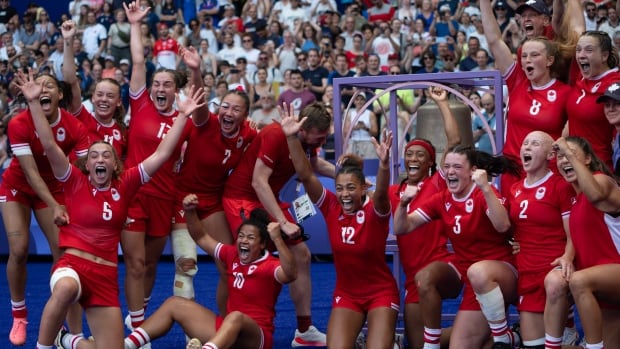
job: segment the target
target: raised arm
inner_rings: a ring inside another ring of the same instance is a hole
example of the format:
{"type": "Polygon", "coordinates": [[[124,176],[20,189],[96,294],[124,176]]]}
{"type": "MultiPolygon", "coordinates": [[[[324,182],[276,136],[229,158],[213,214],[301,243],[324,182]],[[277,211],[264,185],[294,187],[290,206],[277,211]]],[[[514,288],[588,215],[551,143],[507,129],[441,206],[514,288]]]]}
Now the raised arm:
{"type": "Polygon", "coordinates": [[[213,257],[218,242],[207,233],[195,210],[199,203],[198,197],[194,194],[188,194],[183,200],[183,206],[187,227],[191,236],[198,245],[206,252],[213,257]]]}
{"type": "Polygon", "coordinates": [[[438,12],[436,8],[434,11],[433,19],[429,27],[429,31],[428,29],[429,34],[433,37],[436,37],[436,24],[440,17],[438,12]]]}
{"type": "Polygon", "coordinates": [[[472,175],[472,179],[482,192],[483,192],[485,200],[487,204],[488,212],[487,216],[496,230],[501,233],[507,232],[511,225],[507,211],[495,193],[488,181],[487,172],[482,169],[476,169],[472,175]]]}
{"type": "MultiPolygon", "coordinates": [[[[190,46],[186,48],[182,47],[180,49],[179,55],[187,66],[187,67],[193,71],[191,83],[196,87],[202,88],[204,84],[202,77],[201,70],[201,65],[202,61],[200,56],[194,47],[190,46]]],[[[197,125],[201,125],[207,120],[209,113],[208,109],[208,105],[206,103],[201,106],[197,108],[193,114],[193,122],[197,125]]]]}
{"type": "Polygon", "coordinates": [[[283,283],[289,283],[293,281],[297,278],[297,270],[295,260],[290,250],[282,238],[280,226],[278,223],[272,222],[267,227],[270,237],[274,244],[277,250],[280,263],[280,268],[276,272],[276,276],[279,281],[283,283]]]}
{"type": "Polygon", "coordinates": [[[82,103],[81,100],[81,90],[79,82],[76,75],[77,69],[75,62],[74,52],[72,43],[77,30],[75,24],[72,20],[64,21],[61,26],[61,32],[64,40],[64,49],[62,71],[65,83],[70,86],[72,97],[68,104],[68,111],[75,114],[80,108],[82,103]]]}
{"type": "MultiPolygon", "coordinates": [[[[427,94],[437,105],[440,111],[441,116],[443,120],[444,128],[447,139],[446,149],[450,149],[456,145],[461,143],[461,137],[457,123],[455,118],[449,107],[447,90],[437,87],[429,87],[427,93],[427,94]]],[[[443,165],[446,153],[445,151],[439,165],[443,165]]]]}
{"type": "Polygon", "coordinates": [[[310,158],[310,162],[315,173],[317,173],[323,176],[331,178],[335,178],[336,170],[335,165],[321,157],[315,156],[310,158]]]}
{"type": "Polygon", "coordinates": [[[305,117],[300,120],[296,120],[294,116],[294,107],[285,103],[283,107],[278,106],[281,117],[280,123],[287,138],[287,142],[291,158],[299,179],[304,185],[304,187],[312,202],[317,202],[320,198],[323,192],[323,186],[315,174],[310,162],[307,158],[300,141],[297,135],[307,118],[305,117]]]}
{"type": "Polygon", "coordinates": [[[566,8],[566,5],[564,4],[564,0],[553,0],[552,9],[552,16],[551,20],[552,28],[556,33],[560,31],[561,29],[563,19],[564,21],[564,16],[566,8]]]}
{"type": "Polygon", "coordinates": [[[494,64],[497,69],[504,75],[513,63],[515,60],[509,48],[502,39],[502,34],[500,30],[498,22],[495,19],[490,0],[480,0],[479,4],[481,12],[481,18],[487,19],[482,21],[483,29],[489,45],[492,54],[495,60],[494,64]]]}
{"type": "Polygon", "coordinates": [[[168,160],[174,151],[179,140],[184,127],[188,118],[196,108],[200,107],[206,104],[203,87],[196,89],[192,86],[188,97],[182,102],[177,98],[178,109],[179,113],[175,120],[173,125],[166,135],[159,144],[156,150],[147,158],[143,162],[144,169],[150,176],[154,175],[161,165],[168,160]]]}
{"type": "Polygon", "coordinates": [[[384,133],[382,142],[380,143],[373,137],[371,140],[375,148],[379,161],[379,165],[376,180],[375,190],[373,194],[373,201],[376,211],[381,214],[388,214],[391,210],[391,206],[388,194],[388,190],[390,183],[390,165],[389,163],[390,151],[393,139],[392,133],[386,130],[384,133]]]}
{"type": "Polygon", "coordinates": [[[28,104],[32,117],[34,125],[40,141],[51,166],[54,176],[59,178],[65,175],[70,165],[68,158],[57,144],[49,123],[42,109],[39,98],[42,92],[42,86],[35,81],[32,69],[30,69],[27,77],[21,70],[16,77],[17,83],[23,94],[28,104]]]}
{"type": "Polygon", "coordinates": [[[601,173],[597,174],[593,174],[590,170],[568,147],[566,140],[560,137],[554,144],[554,148],[558,155],[558,161],[561,157],[565,157],[570,163],[577,176],[579,188],[585,195],[590,202],[598,209],[604,212],[613,213],[620,211],[620,189],[612,177],[601,173]]]}
{"type": "MultiPolygon", "coordinates": [[[[568,20],[568,23],[563,23],[562,21],[558,34],[564,30],[571,30],[578,36],[582,34],[585,30],[585,18],[583,12],[582,2],[578,0],[567,0],[566,5],[565,14],[572,14],[563,16],[562,17],[565,21],[568,20]]],[[[561,0],[555,0],[554,3],[557,1],[563,1],[561,0]]]]}
{"type": "Polygon", "coordinates": [[[134,1],[129,4],[123,3],[124,8],[127,16],[127,19],[130,24],[130,49],[132,61],[132,73],[130,83],[130,91],[135,92],[146,86],[146,63],[144,53],[144,47],[141,38],[141,32],[140,27],[142,19],[146,17],[151,8],[149,7],[143,9],[134,1]]]}

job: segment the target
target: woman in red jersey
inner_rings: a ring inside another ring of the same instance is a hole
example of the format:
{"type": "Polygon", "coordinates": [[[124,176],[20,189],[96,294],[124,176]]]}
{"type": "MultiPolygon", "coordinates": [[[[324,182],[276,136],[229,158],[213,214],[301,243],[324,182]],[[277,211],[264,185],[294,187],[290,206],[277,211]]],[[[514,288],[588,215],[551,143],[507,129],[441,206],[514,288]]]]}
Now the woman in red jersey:
{"type": "Polygon", "coordinates": [[[385,260],[385,243],[389,229],[390,203],[388,194],[389,178],[389,151],[392,141],[392,134],[385,134],[380,144],[373,140],[380,163],[374,192],[371,197],[367,191],[368,186],[361,168],[361,159],[351,154],[344,156],[335,178],[336,192],[332,193],[326,190],[316,176],[297,136],[298,132],[307,117],[297,121],[294,116],[294,107],[283,113],[281,125],[286,137],[294,167],[311,201],[318,206],[326,220],[330,244],[333,252],[336,271],[336,283],[327,333],[327,346],[335,348],[352,347],[367,318],[368,320],[367,346],[371,348],[392,348],[400,300],[396,283],[385,260]]]}
{"type": "MultiPolygon", "coordinates": [[[[438,348],[440,339],[441,299],[457,297],[464,285],[464,294],[450,335],[450,346],[454,348],[480,348],[490,334],[490,332],[471,285],[476,281],[469,278],[468,270],[471,265],[482,260],[495,261],[503,277],[499,282],[502,290],[516,290],[516,271],[513,265],[512,251],[505,233],[511,228],[508,213],[496,189],[489,184],[487,174],[495,175],[508,170],[514,172],[518,169],[515,164],[503,158],[490,156],[467,146],[457,145],[446,152],[443,167],[447,188],[429,197],[410,215],[407,211],[407,206],[418,194],[417,186],[408,188],[402,196],[394,217],[394,234],[417,233],[417,228],[438,219],[443,220],[454,250],[454,258],[448,262],[438,261],[423,269],[417,274],[424,273],[427,268],[441,269],[434,278],[419,278],[418,289],[428,343],[438,348]]],[[[509,302],[516,301],[516,292],[504,294],[504,298],[509,302]]]]}
{"type": "Polygon", "coordinates": [[[212,311],[190,300],[175,296],[168,298],[160,308],[125,339],[125,349],[135,349],[167,333],[176,321],[188,336],[194,337],[187,345],[188,349],[238,348],[243,349],[271,349],[273,344],[275,305],[283,284],[293,281],[296,277],[296,265],[293,257],[282,237],[279,224],[271,222],[268,213],[262,209],[254,209],[239,227],[236,233],[238,237],[234,245],[223,244],[211,237],[199,219],[195,209],[200,205],[198,196],[190,194],[184,198],[183,202],[188,228],[192,236],[205,251],[225,265],[229,292],[227,304],[227,314],[217,315],[212,311]],[[272,257],[267,248],[270,243],[276,246],[279,258],[272,257]]]}
{"type": "MultiPolygon", "coordinates": [[[[136,328],[144,319],[144,314],[155,280],[157,264],[171,231],[175,205],[175,180],[174,167],[181,154],[181,141],[173,154],[148,184],[141,187],[129,208],[127,222],[121,237],[121,245],[126,266],[125,291],[129,313],[125,323],[131,328],[136,328]]],[[[175,108],[175,95],[184,83],[177,71],[163,68],[157,70],[153,75],[151,87],[147,89],[146,70],[146,59],[143,52],[143,44],[140,38],[140,25],[151,9],[147,7],[140,7],[138,3],[124,4],[131,30],[130,49],[132,57],[132,72],[129,85],[131,117],[129,127],[127,157],[125,163],[127,167],[136,166],[154,151],[170,129],[179,112],[175,108]]],[[[193,85],[202,86],[201,74],[194,74],[193,85]]],[[[198,108],[192,115],[208,113],[205,105],[198,108]]]]}
{"type": "Polygon", "coordinates": [[[125,112],[121,100],[121,88],[117,81],[112,79],[102,79],[96,83],[92,98],[94,113],[90,113],[82,104],[80,83],[77,78],[74,52],[72,43],[76,32],[76,24],[70,20],[62,24],[61,29],[64,41],[64,53],[62,69],[65,83],[70,86],[72,99],[68,102],[67,109],[83,123],[88,131],[90,141],[103,140],[111,144],[115,149],[118,155],[123,158],[126,152],[127,143],[126,136],[126,128],[124,122],[125,112]]]}
{"type": "MultiPolygon", "coordinates": [[[[567,120],[567,110],[566,106],[571,88],[557,79],[562,69],[562,54],[560,45],[544,37],[536,36],[527,39],[520,47],[521,55],[516,58],[502,38],[502,34],[497,21],[482,21],[484,32],[494,59],[494,64],[506,80],[509,95],[506,113],[506,136],[503,151],[503,155],[520,162],[520,148],[525,138],[531,131],[537,130],[549,133],[554,140],[561,135],[567,120]]],[[[501,191],[503,196],[508,197],[512,184],[526,175],[521,172],[519,177],[514,177],[506,174],[502,176],[501,191]]],[[[494,18],[491,0],[481,0],[480,7],[483,18],[494,18]]],[[[540,15],[531,17],[543,17],[540,15]]]]}
{"type": "MultiPolygon", "coordinates": [[[[233,242],[222,204],[224,185],[230,173],[238,164],[245,149],[258,132],[251,127],[247,119],[250,105],[247,94],[243,91],[233,90],[225,93],[217,109],[217,114],[209,113],[195,113],[187,124],[181,139],[187,144],[175,183],[177,191],[176,196],[174,219],[171,235],[171,239],[176,266],[174,285],[174,295],[194,299],[193,278],[196,272],[196,244],[188,233],[183,212],[182,201],[187,194],[193,193],[199,196],[199,205],[196,209],[205,229],[218,241],[229,245],[233,242]]],[[[217,293],[218,307],[223,315],[226,310],[226,277],[224,265],[217,262],[221,277],[217,293]]],[[[182,50],[183,58],[188,68],[192,70],[194,75],[200,74],[200,56],[192,47],[182,50]]]]}
{"type": "MultiPolygon", "coordinates": [[[[48,241],[52,256],[56,261],[60,254],[58,247],[58,228],[55,223],[55,218],[64,216],[64,197],[61,184],[55,179],[30,116],[31,112],[27,110],[12,118],[8,124],[8,134],[13,153],[15,158],[3,174],[0,186],[0,202],[9,248],[9,257],[7,263],[7,278],[10,292],[13,320],[13,326],[9,335],[10,342],[14,345],[24,345],[26,338],[27,312],[25,295],[26,281],[26,265],[28,252],[30,223],[32,210],[43,233],[48,241]]],[[[89,145],[87,133],[83,125],[65,110],[58,107],[63,95],[58,80],[50,75],[37,76],[37,83],[44,87],[39,100],[44,114],[53,129],[56,141],[67,156],[71,153],[77,158],[85,156],[89,145]]],[[[70,322],[71,329],[81,333],[81,322],[70,322]]],[[[63,224],[62,218],[56,223],[63,224]]]]}
{"type": "Polygon", "coordinates": [[[29,77],[19,76],[22,91],[28,102],[35,128],[48,159],[53,175],[63,186],[67,208],[66,224],[62,226],[58,246],[64,253],[54,265],[50,283],[51,295],[42,313],[37,348],[51,348],[56,334],[61,327],[70,304],[79,302],[85,310],[93,336],[98,339],[96,348],[122,348],[122,321],[120,309],[117,267],[117,248],[130,201],[142,184],[147,182],[173,152],[187,117],[204,99],[204,93],[201,88],[181,106],[182,111],[170,133],[153,154],[138,165],[123,173],[120,159],[110,144],[103,141],[96,141],[89,148],[81,169],[71,164],[60,147],[55,141],[56,137],[45,117],[41,99],[43,89],[41,82],[35,81],[31,71],[29,77]]]}
{"type": "Polygon", "coordinates": [[[560,348],[563,340],[563,329],[567,319],[568,307],[566,292],[557,291],[556,283],[550,280],[560,279],[564,282],[569,279],[573,269],[574,250],[570,239],[568,225],[570,211],[575,194],[571,187],[558,175],[549,169],[549,162],[556,157],[552,149],[553,139],[547,134],[541,131],[533,131],[526,136],[521,147],[520,154],[523,170],[526,174],[525,178],[513,184],[508,198],[509,210],[514,240],[520,244],[520,251],[516,256],[516,265],[519,276],[515,290],[500,289],[501,285],[502,270],[496,261],[480,261],[468,269],[468,276],[472,280],[472,285],[483,313],[491,329],[496,348],[512,348],[509,337],[504,295],[517,293],[519,297],[518,308],[520,316],[521,342],[525,348],[560,348]]]}
{"type": "MultiPolygon", "coordinates": [[[[401,263],[405,274],[405,329],[408,343],[412,344],[414,348],[422,348],[424,341],[424,326],[416,279],[418,271],[435,261],[447,261],[451,255],[448,251],[447,244],[447,236],[444,232],[445,227],[442,221],[435,221],[421,228],[420,233],[399,235],[397,237],[401,263]]],[[[404,151],[404,164],[407,176],[401,183],[390,186],[389,195],[393,214],[398,206],[401,196],[409,186],[415,186],[422,192],[408,206],[408,213],[413,212],[424,199],[438,192],[446,189],[446,183],[441,168],[437,169],[436,162],[435,148],[428,140],[417,138],[406,144],[404,151]]],[[[450,148],[461,142],[456,121],[449,108],[447,91],[440,88],[430,87],[427,94],[437,105],[442,115],[447,141],[446,148],[450,148]]],[[[426,273],[419,276],[433,277],[428,268],[426,273]]]]}
{"type": "Polygon", "coordinates": [[[596,152],[586,139],[579,137],[559,138],[554,144],[557,154],[557,165],[560,173],[573,187],[577,193],[576,201],[571,211],[569,224],[571,236],[575,250],[575,271],[568,281],[569,287],[580,317],[584,332],[586,349],[595,349],[620,347],[620,312],[618,292],[620,285],[620,224],[617,200],[620,195],[620,189],[603,161],[597,156],[596,152]]]}
{"type": "Polygon", "coordinates": [[[576,45],[575,62],[579,67],[580,74],[574,84],[567,104],[568,118],[568,135],[582,137],[588,140],[597,155],[609,168],[613,168],[612,160],[612,152],[613,128],[609,124],[604,114],[603,105],[596,102],[597,98],[603,95],[609,86],[620,79],[620,72],[618,68],[619,60],[618,54],[607,32],[587,31],[580,36],[576,45]]]}

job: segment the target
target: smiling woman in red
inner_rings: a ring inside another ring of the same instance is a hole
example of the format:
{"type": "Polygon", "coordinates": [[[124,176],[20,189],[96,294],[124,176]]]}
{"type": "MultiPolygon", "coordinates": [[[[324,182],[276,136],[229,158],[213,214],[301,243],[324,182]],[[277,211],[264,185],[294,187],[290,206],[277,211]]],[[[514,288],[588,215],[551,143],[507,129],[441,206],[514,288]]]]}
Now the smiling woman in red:
{"type": "MultiPolygon", "coordinates": [[[[432,223],[424,226],[417,233],[398,235],[397,239],[402,267],[405,273],[405,320],[407,341],[415,348],[422,347],[425,340],[429,342],[435,341],[430,335],[424,336],[425,318],[431,317],[432,324],[426,321],[430,328],[439,328],[441,319],[439,314],[428,315],[442,301],[420,303],[418,288],[419,279],[430,279],[439,277],[443,270],[441,266],[446,264],[433,262],[439,261],[444,262],[450,260],[452,255],[448,250],[444,223],[438,219],[432,223]],[[426,268],[431,263],[439,268],[426,268]],[[425,272],[418,274],[424,267],[425,272]]],[[[436,162],[435,148],[428,140],[417,138],[406,144],[404,151],[404,161],[407,177],[400,183],[390,186],[389,193],[393,214],[399,205],[400,199],[408,187],[417,187],[421,194],[406,207],[411,214],[428,197],[438,192],[445,190],[447,185],[440,165],[438,170],[436,162]]],[[[441,113],[447,140],[447,149],[461,142],[458,127],[449,107],[447,91],[440,88],[432,87],[427,91],[427,95],[435,101],[441,113]]],[[[448,338],[449,334],[443,337],[448,338]]]]}
{"type": "Polygon", "coordinates": [[[575,271],[568,281],[569,287],[580,317],[584,332],[586,347],[590,349],[610,348],[618,348],[620,344],[620,333],[617,328],[620,324],[620,312],[618,292],[620,285],[620,221],[618,217],[620,189],[602,160],[598,158],[593,148],[588,141],[580,137],[559,138],[554,144],[557,155],[558,170],[567,182],[571,184],[577,193],[576,201],[572,208],[569,224],[575,252],[575,271]]]}
{"type": "Polygon", "coordinates": [[[390,203],[388,195],[389,177],[389,151],[392,141],[392,134],[385,134],[381,144],[372,138],[380,163],[374,192],[371,197],[367,191],[368,186],[361,168],[361,159],[353,155],[344,156],[335,179],[335,193],[326,190],[316,176],[296,134],[305,122],[307,117],[297,121],[292,107],[282,115],[282,128],[286,136],[294,167],[311,201],[317,205],[325,217],[330,244],[333,252],[336,271],[336,281],[327,333],[327,346],[331,348],[349,348],[353,346],[366,318],[368,318],[367,347],[372,348],[392,348],[400,299],[396,283],[385,260],[385,242],[389,231],[390,203]],[[366,285],[360,288],[360,284],[366,285]]]}
{"type": "MultiPolygon", "coordinates": [[[[64,210],[64,195],[61,183],[55,178],[32,120],[30,110],[26,110],[13,117],[8,124],[8,137],[15,157],[3,175],[0,184],[0,204],[10,252],[6,270],[12,305],[13,325],[8,339],[15,345],[23,345],[26,340],[27,311],[26,298],[26,265],[28,253],[30,223],[32,210],[48,242],[51,253],[55,261],[60,257],[58,245],[58,229],[55,220],[64,210]]],[[[57,79],[49,75],[40,75],[35,79],[42,87],[39,103],[48,124],[52,128],[56,141],[66,156],[82,157],[86,155],[89,143],[86,130],[81,123],[65,110],[58,106],[64,95],[57,79]]],[[[80,322],[70,320],[69,325],[73,331],[81,332],[80,322]]],[[[16,80],[13,85],[17,87],[16,80]]]]}
{"type": "Polygon", "coordinates": [[[176,321],[188,336],[194,337],[187,345],[188,349],[236,348],[241,349],[272,349],[273,340],[275,305],[283,284],[293,281],[298,276],[293,256],[283,239],[278,223],[270,222],[269,216],[265,210],[259,208],[252,211],[249,218],[245,219],[236,231],[237,237],[234,245],[225,245],[212,238],[199,220],[196,210],[199,206],[199,198],[194,193],[184,197],[183,204],[189,231],[200,247],[225,265],[229,293],[226,315],[218,315],[191,300],[175,296],[168,298],[160,308],[125,339],[125,349],[135,349],[167,333],[176,321]],[[278,251],[279,258],[273,257],[267,249],[268,243],[273,243],[278,251]]]}
{"type": "Polygon", "coordinates": [[[113,147],[105,141],[96,141],[89,147],[87,156],[81,169],[71,164],[59,145],[55,141],[55,136],[45,116],[41,101],[43,88],[40,80],[35,81],[31,71],[28,78],[21,74],[17,77],[32,114],[32,119],[55,178],[62,184],[66,199],[67,213],[63,218],[64,223],[59,234],[59,247],[64,253],[54,265],[50,282],[51,295],[42,313],[37,348],[50,348],[71,304],[77,302],[85,309],[90,328],[97,341],[95,348],[122,348],[122,322],[120,309],[117,264],[117,249],[130,201],[142,185],[147,182],[172,154],[188,116],[196,107],[204,104],[204,93],[201,88],[179,106],[181,111],[174,125],[165,139],[150,156],[136,166],[122,173],[122,164],[113,147]]]}
{"type": "MultiPolygon", "coordinates": [[[[554,140],[560,136],[568,118],[566,107],[571,88],[557,79],[562,69],[560,45],[544,37],[536,36],[527,39],[520,47],[521,57],[515,57],[503,39],[497,21],[483,21],[482,23],[489,45],[490,50],[495,60],[493,65],[500,71],[506,82],[510,96],[506,110],[506,139],[504,145],[503,154],[520,163],[520,148],[523,141],[530,132],[536,130],[547,132],[554,140]]],[[[524,176],[524,172],[518,176],[502,175],[501,190],[503,196],[508,197],[512,184],[524,176]]],[[[490,0],[480,0],[480,7],[483,18],[494,18],[493,11],[490,0]]],[[[530,7],[524,5],[525,11],[536,13],[530,7]]],[[[535,18],[540,18],[544,15],[538,14],[535,18]]]]}
{"type": "MultiPolygon", "coordinates": [[[[471,266],[480,261],[488,261],[497,266],[497,274],[503,276],[497,280],[500,292],[506,290],[503,296],[509,302],[516,301],[516,274],[511,248],[508,242],[506,233],[511,226],[507,210],[496,189],[488,182],[487,173],[494,175],[509,170],[515,171],[517,165],[500,157],[493,157],[463,145],[457,145],[446,152],[443,168],[447,188],[425,199],[413,213],[408,214],[407,206],[418,194],[418,187],[409,187],[402,196],[398,207],[394,215],[394,234],[417,233],[418,228],[435,220],[442,220],[447,228],[445,229],[454,249],[454,257],[450,262],[442,261],[443,273],[437,278],[419,283],[420,303],[424,304],[427,300],[450,298],[456,298],[464,287],[463,297],[452,330],[450,346],[456,348],[480,348],[491,333],[487,323],[472,287],[478,280],[470,275],[471,266]]],[[[438,349],[441,329],[425,327],[425,333],[435,338],[438,349]]],[[[435,312],[434,317],[440,317],[441,312],[435,312]]],[[[425,326],[429,322],[425,316],[425,326]]]]}

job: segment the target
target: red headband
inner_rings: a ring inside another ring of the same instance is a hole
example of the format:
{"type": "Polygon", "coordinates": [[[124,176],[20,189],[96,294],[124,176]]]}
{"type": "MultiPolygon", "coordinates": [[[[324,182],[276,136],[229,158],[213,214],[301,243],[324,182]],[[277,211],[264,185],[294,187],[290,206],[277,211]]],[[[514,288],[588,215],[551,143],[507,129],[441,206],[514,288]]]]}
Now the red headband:
{"type": "Polygon", "coordinates": [[[423,147],[429,154],[434,164],[436,160],[436,155],[435,151],[430,143],[427,142],[419,139],[415,139],[415,140],[410,141],[405,147],[404,153],[405,152],[411,147],[415,145],[417,145],[423,147]]]}

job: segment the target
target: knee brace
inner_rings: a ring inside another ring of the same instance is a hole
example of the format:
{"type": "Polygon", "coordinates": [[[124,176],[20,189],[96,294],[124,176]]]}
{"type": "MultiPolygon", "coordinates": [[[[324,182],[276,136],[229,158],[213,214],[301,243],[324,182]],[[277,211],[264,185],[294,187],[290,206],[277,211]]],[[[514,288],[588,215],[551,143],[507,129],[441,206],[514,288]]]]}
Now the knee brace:
{"type": "Polygon", "coordinates": [[[61,279],[66,277],[71,278],[75,280],[78,286],[78,291],[72,303],[77,302],[81,296],[81,284],[80,279],[76,271],[70,268],[63,267],[55,270],[51,276],[50,281],[50,290],[52,293],[57,282],[61,279]]]}
{"type": "Polygon", "coordinates": [[[184,270],[179,263],[187,259],[193,260],[195,263],[197,260],[196,244],[189,234],[188,229],[176,229],[172,231],[171,236],[172,248],[176,266],[175,271],[175,275],[173,291],[174,295],[190,299],[194,298],[193,278],[198,269],[196,264],[193,269],[188,270],[184,270]]]}

